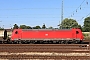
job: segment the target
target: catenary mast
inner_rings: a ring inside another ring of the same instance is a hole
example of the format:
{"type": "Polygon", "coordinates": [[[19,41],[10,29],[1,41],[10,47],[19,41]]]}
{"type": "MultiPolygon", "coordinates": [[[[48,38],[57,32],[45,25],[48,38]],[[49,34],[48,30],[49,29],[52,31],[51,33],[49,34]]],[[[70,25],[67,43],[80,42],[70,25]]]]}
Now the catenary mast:
{"type": "MultiPolygon", "coordinates": [[[[61,8],[62,6],[61,11],[61,22],[60,25],[62,23],[63,19],[63,0],[62,1],[62,3],[61,8]]],[[[61,29],[63,29],[63,26],[59,25],[61,26],[61,29]]]]}

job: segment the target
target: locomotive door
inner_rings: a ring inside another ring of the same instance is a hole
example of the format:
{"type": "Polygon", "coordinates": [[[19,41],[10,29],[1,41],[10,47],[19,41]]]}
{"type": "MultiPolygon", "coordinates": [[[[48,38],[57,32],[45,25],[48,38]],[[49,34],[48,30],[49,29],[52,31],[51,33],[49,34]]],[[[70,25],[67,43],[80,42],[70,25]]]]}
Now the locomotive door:
{"type": "Polygon", "coordinates": [[[79,32],[77,30],[76,32],[76,39],[78,39],[78,36],[79,32]]]}
{"type": "Polygon", "coordinates": [[[76,40],[77,38],[78,40],[78,37],[79,31],[77,30],[73,30],[72,33],[72,38],[76,40]]]}

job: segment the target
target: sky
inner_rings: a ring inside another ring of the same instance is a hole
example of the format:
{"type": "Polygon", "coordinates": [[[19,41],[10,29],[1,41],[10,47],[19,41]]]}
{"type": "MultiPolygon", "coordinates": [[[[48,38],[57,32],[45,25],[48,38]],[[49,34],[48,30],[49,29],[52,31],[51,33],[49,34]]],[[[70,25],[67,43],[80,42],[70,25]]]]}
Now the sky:
{"type": "MultiPolygon", "coordinates": [[[[18,26],[23,25],[27,25],[33,27],[38,25],[41,26],[44,24],[48,27],[52,26],[53,27],[57,28],[58,27],[57,25],[61,22],[61,18],[62,4],[62,0],[0,0],[0,27],[9,28],[13,27],[14,24],[18,24],[18,26]]],[[[63,0],[63,19],[67,18],[71,18],[77,21],[78,23],[79,24],[83,26],[84,18],[90,16],[90,0],[63,0]],[[87,3],[88,1],[88,5],[87,3]]]]}

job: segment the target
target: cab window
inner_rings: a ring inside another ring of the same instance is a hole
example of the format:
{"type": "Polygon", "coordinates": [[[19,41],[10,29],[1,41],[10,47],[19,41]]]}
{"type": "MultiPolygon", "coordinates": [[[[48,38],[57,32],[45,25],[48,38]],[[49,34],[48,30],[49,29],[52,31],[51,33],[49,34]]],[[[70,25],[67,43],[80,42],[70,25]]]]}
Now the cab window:
{"type": "Polygon", "coordinates": [[[76,30],[76,34],[79,34],[78,30],[77,32],[76,30]]]}
{"type": "Polygon", "coordinates": [[[18,34],[18,31],[16,31],[15,34],[18,34]]]}

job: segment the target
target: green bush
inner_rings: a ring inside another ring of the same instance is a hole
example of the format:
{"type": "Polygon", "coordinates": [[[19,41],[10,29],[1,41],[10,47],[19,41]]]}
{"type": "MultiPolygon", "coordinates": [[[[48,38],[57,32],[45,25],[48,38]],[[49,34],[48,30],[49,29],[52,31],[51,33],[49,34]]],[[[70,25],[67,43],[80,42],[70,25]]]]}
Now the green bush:
{"type": "Polygon", "coordinates": [[[85,33],[83,33],[84,37],[85,40],[89,40],[90,38],[89,34],[85,33]]]}
{"type": "Polygon", "coordinates": [[[88,34],[83,33],[84,37],[86,37],[90,35],[88,34]]]}

